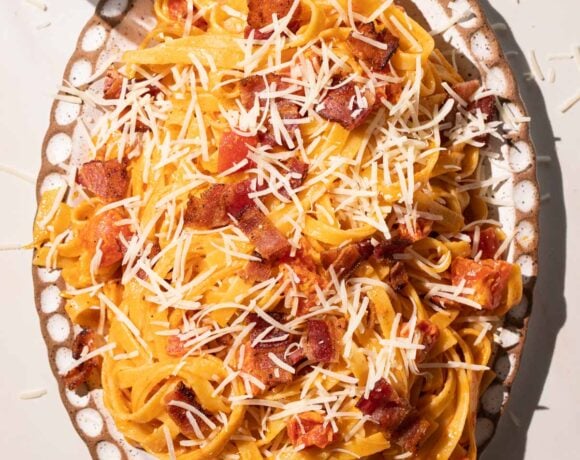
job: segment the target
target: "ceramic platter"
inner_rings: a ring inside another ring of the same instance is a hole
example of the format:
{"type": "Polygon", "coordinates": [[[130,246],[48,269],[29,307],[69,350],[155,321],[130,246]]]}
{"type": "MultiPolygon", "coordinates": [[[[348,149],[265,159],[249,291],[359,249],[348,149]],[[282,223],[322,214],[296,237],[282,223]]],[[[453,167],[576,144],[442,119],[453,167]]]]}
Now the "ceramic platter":
{"type": "MultiPolygon", "coordinates": [[[[507,234],[515,234],[507,260],[519,263],[524,277],[524,294],[521,304],[512,309],[496,335],[496,346],[492,367],[498,376],[481,398],[477,426],[477,436],[480,452],[491,438],[507,400],[519,364],[531,309],[533,286],[537,273],[538,221],[539,195],[535,172],[535,155],[526,124],[513,121],[501,158],[487,165],[492,176],[509,173],[511,177],[493,190],[494,198],[503,205],[491,210],[502,223],[507,234]]],[[[452,23],[456,23],[437,38],[438,47],[453,54],[464,78],[481,78],[487,88],[497,91],[506,110],[516,119],[526,116],[512,73],[495,37],[476,0],[407,0],[401,2],[413,18],[431,30],[445,29],[452,23]],[[461,21],[453,21],[460,13],[461,21]]],[[[93,75],[100,74],[127,49],[136,48],[148,30],[154,26],[153,0],[106,0],[99,3],[95,13],[80,34],[75,51],[64,72],[63,79],[75,86],[100,92],[103,84],[102,77],[93,81],[93,75]]],[[[79,164],[87,144],[87,132],[101,114],[92,107],[56,100],[52,107],[49,127],[43,144],[42,164],[37,183],[37,198],[45,191],[63,184],[67,164],[79,164]]],[[[67,390],[59,379],[62,400],[78,433],[85,441],[93,458],[101,460],[146,459],[152,457],[130,446],[119,433],[103,405],[101,390],[94,390],[83,396],[67,390]]],[[[59,370],[66,368],[72,359],[71,345],[75,330],[65,313],[60,293],[64,284],[58,272],[33,268],[36,303],[52,369],[58,379],[59,370]]],[[[501,145],[492,143],[489,148],[499,153],[501,145]]]]}

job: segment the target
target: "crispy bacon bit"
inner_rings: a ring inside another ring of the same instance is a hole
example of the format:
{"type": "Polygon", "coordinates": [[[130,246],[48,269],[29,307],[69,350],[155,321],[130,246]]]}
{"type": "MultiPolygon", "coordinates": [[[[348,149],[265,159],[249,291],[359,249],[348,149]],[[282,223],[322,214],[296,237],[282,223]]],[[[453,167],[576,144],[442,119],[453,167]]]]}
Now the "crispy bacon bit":
{"type": "MultiPolygon", "coordinates": [[[[326,96],[321,103],[322,107],[317,110],[321,117],[330,121],[336,122],[348,130],[352,130],[363,124],[372,111],[375,101],[375,97],[370,92],[360,88],[361,96],[366,102],[360,105],[359,98],[355,89],[356,86],[352,81],[337,88],[329,90],[326,96]]],[[[333,82],[335,86],[339,82],[333,82]]]]}
{"type": "Polygon", "coordinates": [[[379,105],[384,98],[391,104],[396,104],[401,96],[403,87],[401,83],[391,83],[384,86],[378,87],[376,89],[376,99],[375,106],[379,105]]]}
{"type": "Polygon", "coordinates": [[[362,412],[380,425],[382,429],[390,431],[397,428],[411,412],[411,407],[406,399],[400,397],[389,383],[384,379],[380,379],[371,391],[368,398],[361,398],[356,405],[362,412]]]}
{"type": "MultiPolygon", "coordinates": [[[[298,128],[298,123],[292,123],[291,120],[295,120],[300,118],[299,110],[297,105],[290,101],[282,99],[276,102],[276,107],[281,118],[284,123],[285,128],[292,140],[292,144],[295,144],[296,138],[296,131],[298,128]]],[[[295,147],[285,140],[285,137],[280,134],[280,142],[277,142],[274,128],[269,119],[265,122],[266,131],[260,134],[260,143],[272,146],[279,145],[284,145],[290,148],[291,147],[295,147]]]]}
{"type": "MultiPolygon", "coordinates": [[[[278,349],[285,350],[290,343],[290,339],[288,336],[282,340],[276,340],[288,335],[288,334],[280,329],[273,326],[255,313],[250,313],[247,318],[247,323],[250,324],[254,323],[255,325],[250,334],[250,343],[253,344],[256,339],[268,329],[271,329],[266,336],[262,337],[260,342],[253,346],[258,349],[278,349]]],[[[269,315],[276,321],[280,323],[284,323],[284,314],[279,312],[269,312],[269,315]]]]}
{"type": "MultiPolygon", "coordinates": [[[[274,13],[279,20],[285,17],[289,14],[294,1],[292,0],[248,0],[248,6],[247,27],[245,33],[246,39],[252,30],[254,30],[254,38],[259,39],[266,39],[272,35],[272,32],[263,33],[260,29],[271,24],[274,13]]],[[[295,33],[301,26],[300,16],[301,12],[301,7],[299,3],[287,27],[291,32],[295,33]]]]}
{"type": "MultiPolygon", "coordinates": [[[[255,148],[258,144],[258,140],[257,136],[242,136],[232,131],[227,131],[222,136],[219,147],[218,162],[218,172],[220,173],[226,171],[247,158],[248,153],[250,153],[250,147],[255,148]]],[[[250,167],[252,162],[248,162],[246,166],[240,170],[246,169],[250,167]]]]}
{"type": "MultiPolygon", "coordinates": [[[[174,20],[182,21],[187,19],[188,13],[188,5],[187,0],[168,0],[168,4],[169,14],[174,20]]],[[[203,17],[199,17],[192,25],[193,25],[203,30],[207,30],[208,25],[206,21],[203,17]]],[[[193,15],[197,14],[197,9],[194,4],[192,14],[193,15]]]]}
{"type": "Polygon", "coordinates": [[[289,254],[291,248],[287,239],[257,207],[253,206],[248,206],[240,215],[238,221],[238,226],[255,247],[257,252],[266,260],[274,259],[278,259],[289,254]]]}
{"type": "Polygon", "coordinates": [[[105,200],[115,201],[123,199],[126,196],[129,184],[129,176],[126,169],[126,164],[113,159],[113,160],[104,161],[96,160],[87,162],[82,165],[78,171],[76,181],[91,193],[105,200]]]}
{"type": "MultiPolygon", "coordinates": [[[[309,166],[308,164],[303,162],[297,158],[292,158],[286,163],[286,167],[288,167],[288,173],[293,175],[289,180],[290,186],[292,190],[293,190],[301,186],[305,181],[308,174],[309,166]]],[[[281,189],[280,193],[287,198],[289,198],[289,195],[286,189],[281,189]]]]}
{"type": "MultiPolygon", "coordinates": [[[[194,391],[181,381],[165,396],[164,401],[167,413],[179,428],[182,434],[189,438],[198,439],[193,427],[187,416],[187,409],[174,405],[170,404],[173,400],[190,405],[203,412],[203,410],[197,401],[194,391]]],[[[193,412],[189,411],[198,423],[198,425],[202,433],[209,431],[209,427],[202,421],[200,417],[193,412]]]]}
{"type": "Polygon", "coordinates": [[[392,239],[379,241],[379,243],[374,249],[374,255],[377,259],[382,260],[391,258],[396,254],[402,253],[413,241],[399,237],[393,237],[392,239]]]}
{"type": "MultiPolygon", "coordinates": [[[[419,343],[425,347],[421,350],[417,350],[415,362],[419,363],[423,362],[436,343],[440,335],[439,329],[435,324],[428,320],[420,320],[416,325],[415,330],[415,334],[419,336],[418,344],[419,343]]],[[[402,337],[408,337],[409,331],[408,323],[404,323],[401,328],[401,332],[400,333],[402,337]]]]}
{"type": "Polygon", "coordinates": [[[471,81],[461,82],[453,85],[452,88],[465,102],[470,102],[473,96],[480,86],[480,82],[477,80],[469,80],[471,81]]]}
{"type": "Polygon", "coordinates": [[[274,267],[270,264],[263,261],[249,261],[246,265],[243,271],[239,276],[245,281],[251,283],[257,282],[261,282],[265,281],[273,276],[274,271],[274,267]]]}
{"type": "Polygon", "coordinates": [[[196,228],[207,229],[216,228],[227,225],[231,222],[228,213],[236,218],[240,216],[244,209],[254,204],[248,196],[251,190],[251,180],[246,180],[232,184],[216,184],[209,187],[199,198],[195,197],[191,197],[188,203],[185,214],[185,223],[196,228]]]}
{"type": "Polygon", "coordinates": [[[287,276],[290,276],[292,271],[297,276],[299,280],[296,284],[296,289],[304,296],[299,298],[298,313],[300,315],[307,313],[311,308],[319,304],[316,286],[323,290],[327,284],[327,280],[318,273],[317,266],[313,259],[303,247],[297,252],[295,257],[286,262],[290,266],[291,272],[287,271],[287,276]]]}
{"type": "Polygon", "coordinates": [[[423,442],[430,428],[430,423],[426,419],[422,418],[416,412],[412,414],[393,432],[392,437],[397,445],[402,448],[406,452],[414,453],[422,442],[423,442]]]}
{"type": "Polygon", "coordinates": [[[82,229],[80,235],[83,247],[94,253],[101,239],[100,249],[102,253],[100,267],[108,267],[122,260],[126,249],[121,237],[128,241],[132,235],[129,225],[119,225],[115,224],[126,217],[117,209],[111,209],[101,214],[93,216],[88,221],[82,229]]]}
{"type": "Polygon", "coordinates": [[[295,416],[289,420],[287,427],[288,437],[294,446],[304,445],[306,447],[315,446],[323,449],[333,442],[335,436],[329,423],[325,424],[323,415],[316,412],[305,412],[295,416]]]}
{"type": "Polygon", "coordinates": [[[336,317],[331,316],[326,319],[310,319],[307,323],[305,350],[306,357],[310,360],[322,363],[334,363],[338,362],[340,355],[340,343],[342,332],[338,326],[336,317]]]}
{"type": "Polygon", "coordinates": [[[282,81],[282,75],[271,73],[266,75],[253,75],[240,80],[240,99],[243,106],[248,110],[253,107],[257,97],[258,99],[258,105],[263,108],[267,102],[267,99],[260,97],[260,93],[265,92],[267,85],[270,86],[275,85],[277,91],[285,89],[290,85],[282,81]]]}
{"type": "Polygon", "coordinates": [[[431,233],[432,227],[433,222],[429,220],[421,218],[417,218],[416,222],[412,232],[410,230],[406,225],[402,224],[397,224],[398,233],[399,237],[410,241],[415,242],[420,240],[426,237],[431,233]]]}
{"type": "MultiPolygon", "coordinates": [[[[481,230],[479,238],[478,251],[481,251],[481,259],[493,259],[495,255],[501,244],[498,238],[497,233],[494,227],[488,227],[488,228],[481,230]]],[[[473,242],[473,232],[470,232],[469,235],[473,242]]]]}
{"type": "MultiPolygon", "coordinates": [[[[494,96],[487,96],[472,102],[469,104],[467,110],[472,113],[476,114],[480,111],[483,115],[484,119],[487,123],[499,120],[499,113],[496,106],[496,100],[494,96]]],[[[487,145],[490,136],[488,132],[488,134],[484,134],[474,139],[478,142],[481,142],[487,145]]]]}
{"type": "Polygon", "coordinates": [[[493,310],[499,307],[505,295],[509,278],[512,271],[512,264],[504,261],[486,259],[478,262],[461,257],[458,257],[453,260],[451,267],[451,272],[452,284],[455,286],[461,285],[462,280],[465,280],[465,287],[474,289],[474,294],[467,296],[481,305],[484,310],[493,310]]]}
{"type": "Polygon", "coordinates": [[[384,69],[399,46],[399,39],[395,36],[386,28],[381,31],[377,31],[373,23],[364,23],[357,25],[358,32],[365,37],[388,46],[387,50],[379,48],[359,39],[355,33],[351,32],[347,41],[350,49],[353,55],[364,62],[372,70],[376,71],[384,69]]]}
{"type": "Polygon", "coordinates": [[[104,85],[104,95],[103,95],[105,99],[119,99],[121,95],[123,81],[123,77],[114,67],[110,67],[107,71],[105,76],[104,85]]]}
{"type": "Polygon", "coordinates": [[[349,244],[341,248],[333,248],[321,253],[321,262],[324,267],[328,269],[332,264],[338,276],[347,277],[357,268],[360,263],[368,259],[373,253],[373,247],[369,239],[363,241],[349,244]]]}
{"type": "MultiPolygon", "coordinates": [[[[64,377],[64,382],[68,389],[73,390],[77,388],[83,383],[87,383],[92,380],[98,380],[98,375],[102,360],[101,356],[96,356],[71,369],[64,377]]],[[[77,360],[86,354],[102,346],[103,339],[93,330],[89,329],[84,329],[73,339],[72,350],[73,359],[77,360]]]]}
{"type": "Polygon", "coordinates": [[[180,357],[184,355],[186,351],[184,346],[184,342],[177,336],[169,336],[167,340],[166,349],[167,354],[174,357],[180,357]]]}
{"type": "Polygon", "coordinates": [[[401,290],[407,284],[409,279],[404,263],[397,261],[390,265],[390,270],[387,279],[387,281],[392,288],[396,291],[401,290]]]}

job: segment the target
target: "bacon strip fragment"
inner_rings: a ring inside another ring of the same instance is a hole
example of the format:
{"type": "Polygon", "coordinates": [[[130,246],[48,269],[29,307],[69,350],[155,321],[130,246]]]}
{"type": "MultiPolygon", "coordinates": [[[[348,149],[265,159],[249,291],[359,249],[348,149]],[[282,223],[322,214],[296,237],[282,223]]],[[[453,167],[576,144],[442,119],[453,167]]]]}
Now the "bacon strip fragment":
{"type": "Polygon", "coordinates": [[[400,291],[408,283],[409,279],[404,262],[396,261],[390,264],[390,269],[389,273],[387,277],[387,281],[392,288],[396,291],[400,291]]]}
{"type": "Polygon", "coordinates": [[[121,95],[123,81],[123,77],[114,67],[110,67],[107,71],[105,75],[103,95],[104,99],[119,99],[121,95]]]}
{"type": "Polygon", "coordinates": [[[456,286],[460,285],[465,279],[465,287],[474,289],[474,293],[467,296],[481,305],[484,310],[493,310],[499,307],[505,295],[509,278],[513,268],[512,264],[504,261],[486,259],[478,262],[462,257],[458,257],[453,260],[451,267],[451,274],[452,284],[456,286]]]}
{"type": "Polygon", "coordinates": [[[266,281],[272,277],[274,273],[274,267],[270,264],[264,261],[249,261],[246,265],[243,271],[240,276],[243,280],[250,283],[266,281]]]}
{"type": "MultiPolygon", "coordinates": [[[[297,158],[292,158],[286,162],[286,167],[288,167],[288,172],[294,176],[290,178],[289,181],[291,189],[293,190],[301,186],[305,181],[308,174],[309,165],[297,158]]],[[[289,199],[289,196],[286,189],[282,189],[279,193],[289,199]]]]}
{"type": "MultiPolygon", "coordinates": [[[[278,20],[280,20],[289,14],[294,2],[293,0],[248,0],[248,11],[247,22],[248,26],[245,32],[246,39],[252,30],[254,30],[254,39],[268,39],[272,34],[272,32],[262,32],[260,29],[273,23],[273,15],[276,15],[278,20]]],[[[301,7],[299,3],[287,27],[291,32],[295,33],[301,26],[300,16],[301,12],[301,7]]]]}
{"type": "MultiPolygon", "coordinates": [[[[82,384],[87,383],[92,380],[98,380],[100,367],[102,362],[102,357],[96,356],[79,364],[70,370],[64,377],[64,382],[69,390],[74,390],[82,384]]],[[[82,329],[80,333],[74,338],[72,345],[72,355],[75,360],[82,358],[85,354],[93,351],[102,345],[104,341],[93,329],[82,329]]]]}
{"type": "Polygon", "coordinates": [[[430,422],[416,413],[412,413],[392,434],[392,438],[398,446],[402,448],[403,451],[408,452],[415,453],[420,445],[425,439],[430,428],[430,422]]]}
{"type": "Polygon", "coordinates": [[[465,102],[470,102],[473,96],[480,87],[480,82],[477,80],[471,80],[469,81],[457,83],[452,86],[453,91],[459,95],[465,102]]]}
{"type": "Polygon", "coordinates": [[[291,248],[290,244],[287,239],[257,207],[253,206],[248,206],[241,214],[238,219],[238,226],[255,247],[257,252],[266,260],[273,259],[278,259],[288,255],[291,248]]]}
{"type": "Polygon", "coordinates": [[[353,55],[364,62],[371,70],[376,71],[383,70],[387,65],[392,56],[398,48],[399,44],[399,39],[386,28],[378,32],[373,23],[364,23],[362,24],[357,24],[358,33],[363,36],[374,41],[387,45],[387,49],[378,48],[372,44],[357,38],[357,34],[353,31],[349,35],[347,42],[353,55]]]}
{"type": "Polygon", "coordinates": [[[125,164],[114,159],[106,161],[95,160],[84,163],[78,171],[76,179],[77,183],[81,185],[87,190],[94,195],[105,200],[112,201],[117,201],[126,197],[130,179],[125,164]]]}
{"type": "Polygon", "coordinates": [[[187,404],[203,412],[203,410],[197,401],[194,391],[181,381],[165,396],[164,401],[166,410],[169,416],[179,428],[182,434],[191,439],[197,439],[198,437],[187,415],[188,411],[198,423],[201,432],[204,434],[208,432],[209,428],[196,413],[183,408],[169,403],[175,401],[187,404]]]}
{"type": "Polygon", "coordinates": [[[310,411],[299,414],[289,420],[287,427],[288,437],[294,446],[304,445],[306,447],[316,446],[322,449],[326,447],[334,441],[334,434],[329,423],[325,424],[323,415],[319,413],[310,411]]]}
{"type": "Polygon", "coordinates": [[[301,294],[298,305],[298,315],[302,315],[306,313],[312,308],[319,304],[319,301],[316,286],[323,291],[328,281],[323,275],[319,274],[317,265],[313,259],[308,253],[305,248],[301,248],[295,255],[297,256],[285,262],[290,266],[290,271],[287,271],[287,276],[294,275],[299,279],[296,285],[297,291],[301,294]]]}
{"type": "Polygon", "coordinates": [[[125,219],[125,215],[117,209],[111,209],[101,214],[95,215],[89,219],[80,232],[80,238],[82,246],[90,252],[95,253],[100,240],[100,249],[102,253],[100,267],[107,267],[121,261],[124,255],[126,248],[122,240],[130,240],[132,233],[128,225],[116,225],[119,221],[125,219]]]}
{"type": "Polygon", "coordinates": [[[397,428],[411,412],[412,408],[407,400],[400,397],[392,386],[384,379],[380,379],[371,391],[368,398],[361,398],[356,405],[363,413],[380,425],[382,429],[389,431],[397,428]]]}
{"type": "MultiPolygon", "coordinates": [[[[187,19],[188,15],[188,4],[187,0],[168,0],[168,5],[169,15],[174,19],[178,21],[183,21],[187,19]]],[[[193,25],[205,31],[206,31],[208,26],[207,21],[203,17],[199,17],[192,25],[193,25]]],[[[192,15],[195,16],[197,12],[197,8],[193,5],[192,15]]]]}
{"type": "Polygon", "coordinates": [[[186,351],[184,346],[185,342],[181,340],[178,336],[169,336],[167,340],[166,349],[167,355],[174,357],[180,357],[184,355],[186,351]]]}
{"type": "MultiPolygon", "coordinates": [[[[471,102],[468,106],[467,110],[475,115],[479,112],[483,113],[484,119],[487,123],[497,121],[499,118],[499,114],[498,110],[496,106],[496,101],[495,97],[490,95],[477,100],[471,102]]],[[[489,133],[478,136],[473,140],[484,143],[486,146],[489,141],[490,135],[489,133]]]]}
{"type": "Polygon", "coordinates": [[[347,277],[357,268],[360,263],[368,259],[373,253],[374,249],[369,239],[363,241],[349,244],[341,248],[333,248],[321,253],[321,262],[324,267],[329,268],[332,264],[338,276],[347,277]]]}
{"type": "Polygon", "coordinates": [[[310,360],[322,363],[335,363],[339,361],[340,353],[340,342],[342,334],[337,321],[336,317],[331,316],[325,319],[309,319],[307,323],[305,348],[304,348],[306,357],[310,360]]]}
{"type": "MultiPolygon", "coordinates": [[[[419,341],[417,342],[425,347],[421,350],[417,350],[415,362],[419,363],[423,362],[435,345],[440,335],[439,328],[435,324],[428,320],[420,320],[416,325],[415,330],[415,334],[419,336],[419,341]]],[[[409,331],[408,323],[404,323],[401,328],[401,337],[408,337],[409,331]]]]}
{"type": "Polygon", "coordinates": [[[360,92],[363,93],[361,98],[357,97],[357,92],[355,83],[349,82],[337,88],[329,90],[317,111],[321,117],[327,120],[339,123],[343,127],[348,130],[352,130],[363,124],[372,111],[375,101],[375,97],[368,91],[359,88],[360,92]]]}

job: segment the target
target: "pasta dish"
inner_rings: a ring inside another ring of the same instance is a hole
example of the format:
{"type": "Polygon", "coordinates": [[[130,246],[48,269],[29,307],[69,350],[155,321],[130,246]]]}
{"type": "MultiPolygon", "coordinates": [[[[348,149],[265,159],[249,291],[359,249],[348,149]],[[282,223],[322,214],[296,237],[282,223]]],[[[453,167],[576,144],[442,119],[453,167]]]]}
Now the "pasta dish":
{"type": "Polygon", "coordinates": [[[391,0],[155,0],[156,24],[138,49],[130,50],[98,77],[98,88],[64,88],[100,115],[86,128],[89,135],[84,156],[64,165],[67,184],[42,193],[34,228],[35,265],[62,271],[66,312],[76,327],[72,345],[73,363],[60,374],[69,390],[102,389],[103,400],[119,431],[130,443],[161,459],[474,459],[477,455],[475,424],[479,398],[495,376],[489,367],[494,349],[494,331],[510,308],[520,301],[523,286],[519,267],[506,261],[511,239],[503,232],[486,195],[485,147],[502,140],[501,102],[477,80],[465,80],[447,55],[436,48],[432,35],[391,0]]]}

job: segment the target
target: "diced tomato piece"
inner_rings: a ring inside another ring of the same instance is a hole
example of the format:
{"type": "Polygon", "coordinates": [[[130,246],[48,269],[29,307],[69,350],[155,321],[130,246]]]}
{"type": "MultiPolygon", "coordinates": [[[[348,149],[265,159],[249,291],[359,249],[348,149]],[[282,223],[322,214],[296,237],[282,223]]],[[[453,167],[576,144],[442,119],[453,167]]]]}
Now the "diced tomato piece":
{"type": "Polygon", "coordinates": [[[128,241],[131,237],[132,233],[128,225],[117,225],[118,222],[126,217],[117,209],[113,209],[100,214],[96,215],[89,220],[81,232],[81,239],[85,248],[94,253],[100,240],[101,241],[100,248],[102,255],[100,266],[105,267],[110,266],[122,260],[125,250],[121,237],[128,241]]]}
{"type": "MultiPolygon", "coordinates": [[[[222,172],[227,170],[247,158],[247,156],[250,151],[249,147],[257,148],[258,140],[256,136],[242,136],[232,131],[229,131],[224,133],[220,141],[218,160],[218,172],[222,172]]],[[[250,166],[250,162],[248,165],[241,169],[245,169],[250,166]]]]}
{"type": "MultiPolygon", "coordinates": [[[[501,244],[497,236],[497,233],[494,227],[490,227],[480,231],[478,250],[482,251],[481,259],[493,259],[497,251],[501,244]]],[[[473,232],[471,235],[473,241],[473,232]]]]}

